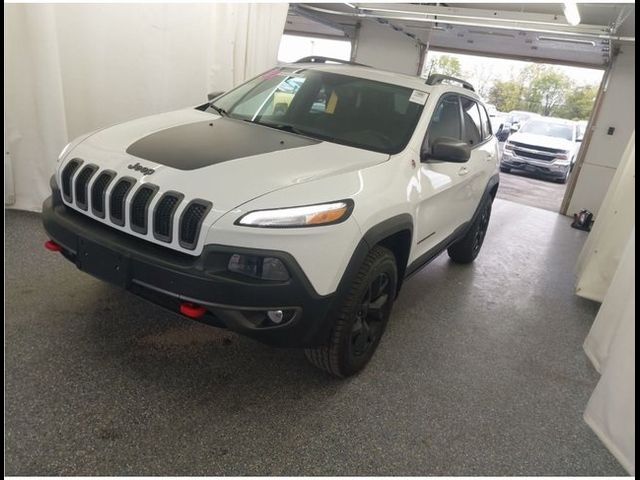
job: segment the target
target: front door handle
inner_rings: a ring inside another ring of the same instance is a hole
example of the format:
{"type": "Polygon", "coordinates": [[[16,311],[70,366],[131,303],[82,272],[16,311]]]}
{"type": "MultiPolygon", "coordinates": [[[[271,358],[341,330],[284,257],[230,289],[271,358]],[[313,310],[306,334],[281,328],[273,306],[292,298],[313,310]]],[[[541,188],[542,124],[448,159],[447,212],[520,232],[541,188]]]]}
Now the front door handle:
{"type": "Polygon", "coordinates": [[[461,167],[458,173],[459,176],[463,176],[469,173],[469,170],[465,167],[461,167]]]}

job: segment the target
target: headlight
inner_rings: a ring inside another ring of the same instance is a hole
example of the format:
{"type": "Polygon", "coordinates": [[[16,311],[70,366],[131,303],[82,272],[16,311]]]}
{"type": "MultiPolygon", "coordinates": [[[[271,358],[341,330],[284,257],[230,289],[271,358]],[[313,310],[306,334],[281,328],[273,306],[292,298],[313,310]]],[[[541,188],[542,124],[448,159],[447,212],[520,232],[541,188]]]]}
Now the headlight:
{"type": "Polygon", "coordinates": [[[318,226],[339,223],[347,219],[353,209],[353,201],[349,199],[330,203],[268,210],[259,210],[250,212],[238,219],[235,223],[239,225],[255,227],[285,228],[318,226]]]}
{"type": "Polygon", "coordinates": [[[507,150],[513,150],[514,147],[513,146],[511,143],[507,142],[506,144],[505,142],[504,149],[507,150]]]}

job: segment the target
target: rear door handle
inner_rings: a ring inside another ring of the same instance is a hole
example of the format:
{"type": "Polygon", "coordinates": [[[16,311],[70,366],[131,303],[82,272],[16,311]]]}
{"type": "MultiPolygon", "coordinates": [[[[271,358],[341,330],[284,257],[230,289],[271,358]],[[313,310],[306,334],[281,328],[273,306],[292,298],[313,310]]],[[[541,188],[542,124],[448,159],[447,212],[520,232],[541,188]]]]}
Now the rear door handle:
{"type": "Polygon", "coordinates": [[[463,176],[469,173],[469,170],[465,167],[461,167],[458,173],[459,176],[463,176]]]}

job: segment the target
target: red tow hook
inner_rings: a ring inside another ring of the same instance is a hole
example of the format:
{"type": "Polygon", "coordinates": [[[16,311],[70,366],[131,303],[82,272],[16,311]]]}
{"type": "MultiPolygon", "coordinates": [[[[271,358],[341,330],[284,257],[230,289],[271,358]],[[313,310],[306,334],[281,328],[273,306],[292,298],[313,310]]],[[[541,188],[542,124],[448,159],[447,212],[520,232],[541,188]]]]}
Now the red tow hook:
{"type": "Polygon", "coordinates": [[[184,302],[180,304],[180,313],[186,316],[191,318],[196,319],[200,318],[206,314],[206,310],[204,307],[190,303],[184,302]]]}
{"type": "Polygon", "coordinates": [[[58,244],[51,240],[49,240],[44,243],[44,247],[48,250],[54,252],[60,252],[62,251],[62,247],[58,244]]]}

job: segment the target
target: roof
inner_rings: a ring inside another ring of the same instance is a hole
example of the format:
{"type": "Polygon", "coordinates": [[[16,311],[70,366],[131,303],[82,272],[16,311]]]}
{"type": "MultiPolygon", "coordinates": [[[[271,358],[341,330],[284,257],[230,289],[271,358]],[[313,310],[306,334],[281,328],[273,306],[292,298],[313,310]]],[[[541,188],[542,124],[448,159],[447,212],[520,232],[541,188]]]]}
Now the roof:
{"type": "Polygon", "coordinates": [[[426,79],[421,77],[408,75],[361,65],[351,64],[311,63],[290,63],[281,66],[285,68],[316,70],[362,78],[375,81],[397,85],[429,93],[438,93],[446,91],[453,91],[471,96],[477,100],[481,101],[480,97],[473,91],[456,86],[447,84],[431,85],[426,84],[426,79]]]}

